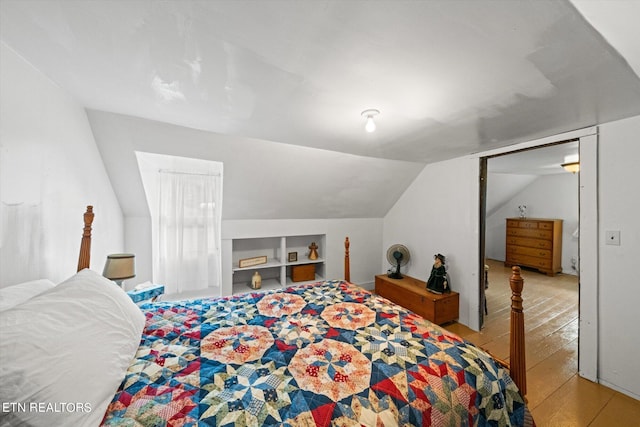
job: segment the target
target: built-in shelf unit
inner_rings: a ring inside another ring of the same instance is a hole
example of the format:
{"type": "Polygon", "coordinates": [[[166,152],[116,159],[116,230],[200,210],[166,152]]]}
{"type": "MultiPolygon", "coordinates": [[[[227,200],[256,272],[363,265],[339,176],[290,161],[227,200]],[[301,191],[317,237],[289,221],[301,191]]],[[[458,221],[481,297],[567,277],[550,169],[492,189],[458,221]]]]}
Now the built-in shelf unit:
{"type": "Polygon", "coordinates": [[[250,286],[252,277],[257,270],[262,278],[262,285],[259,291],[271,290],[310,282],[292,282],[291,277],[291,267],[296,265],[315,264],[315,281],[324,280],[325,272],[325,260],[323,256],[326,242],[326,234],[314,234],[312,235],[301,235],[249,238],[238,238],[232,239],[232,293],[236,294],[255,291],[250,286]],[[240,260],[260,256],[267,256],[267,263],[243,268],[239,267],[240,260]],[[313,241],[318,245],[318,258],[314,260],[307,259],[310,251],[309,247],[313,241]],[[293,252],[297,253],[297,261],[289,261],[289,255],[293,252]]]}

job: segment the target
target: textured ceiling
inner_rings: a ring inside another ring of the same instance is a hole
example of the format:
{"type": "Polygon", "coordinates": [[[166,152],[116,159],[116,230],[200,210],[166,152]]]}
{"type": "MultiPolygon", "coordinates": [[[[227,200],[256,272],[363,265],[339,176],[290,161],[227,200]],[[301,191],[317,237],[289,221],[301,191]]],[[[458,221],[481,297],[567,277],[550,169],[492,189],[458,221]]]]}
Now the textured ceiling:
{"type": "Polygon", "coordinates": [[[2,0],[1,39],[88,108],[152,119],[233,136],[246,137],[389,159],[431,162],[640,114],[640,81],[628,63],[568,1],[221,1],[146,1],[2,0]],[[365,134],[360,113],[368,108],[379,108],[378,132],[365,134]]]}
{"type": "MultiPolygon", "coordinates": [[[[640,114],[640,29],[633,18],[640,15],[639,1],[497,1],[483,0],[373,1],[309,0],[223,1],[0,0],[0,34],[3,44],[30,63],[89,110],[89,122],[125,216],[148,215],[134,151],[224,161],[225,202],[223,216],[230,219],[383,217],[425,164],[540,138],[640,114]],[[365,133],[361,111],[372,107],[381,110],[376,133],[365,133]]],[[[517,165],[513,157],[504,167],[517,165]]]]}

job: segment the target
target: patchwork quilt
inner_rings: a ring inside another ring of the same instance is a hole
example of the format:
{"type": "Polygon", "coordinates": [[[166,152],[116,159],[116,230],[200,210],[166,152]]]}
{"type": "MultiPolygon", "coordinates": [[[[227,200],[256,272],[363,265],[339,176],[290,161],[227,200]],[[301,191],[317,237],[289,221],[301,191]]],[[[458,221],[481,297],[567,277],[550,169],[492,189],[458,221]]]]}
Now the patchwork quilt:
{"type": "Polygon", "coordinates": [[[391,302],[347,282],[329,281],[275,291],[223,298],[146,304],[142,306],[146,321],[139,349],[103,420],[103,425],[110,426],[461,426],[467,425],[524,426],[526,408],[522,398],[506,371],[475,346],[391,302]]]}

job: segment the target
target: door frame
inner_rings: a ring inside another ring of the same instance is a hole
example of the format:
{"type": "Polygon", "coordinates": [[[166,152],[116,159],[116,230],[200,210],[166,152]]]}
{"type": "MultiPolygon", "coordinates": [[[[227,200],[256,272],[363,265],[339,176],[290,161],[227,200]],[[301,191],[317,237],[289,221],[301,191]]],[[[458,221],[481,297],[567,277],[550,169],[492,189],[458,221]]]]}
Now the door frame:
{"type": "Polygon", "coordinates": [[[487,182],[487,175],[488,157],[480,157],[479,160],[479,244],[479,264],[478,268],[479,286],[479,305],[478,309],[479,323],[478,323],[480,331],[484,324],[485,317],[486,297],[485,293],[486,285],[485,267],[486,251],[485,247],[486,241],[486,204],[487,182]]]}
{"type": "MultiPolygon", "coordinates": [[[[594,126],[554,136],[479,153],[480,164],[479,185],[480,198],[479,203],[479,226],[478,230],[479,260],[480,265],[484,266],[484,257],[486,189],[487,184],[486,169],[481,160],[497,156],[569,141],[573,139],[579,139],[580,166],[579,179],[579,246],[578,254],[579,264],[579,315],[578,350],[578,374],[582,377],[598,383],[598,347],[598,277],[599,272],[598,239],[598,128],[594,126]]],[[[478,284],[480,295],[478,311],[478,317],[480,328],[484,319],[483,311],[484,287],[484,273],[480,270],[478,284]]]]}

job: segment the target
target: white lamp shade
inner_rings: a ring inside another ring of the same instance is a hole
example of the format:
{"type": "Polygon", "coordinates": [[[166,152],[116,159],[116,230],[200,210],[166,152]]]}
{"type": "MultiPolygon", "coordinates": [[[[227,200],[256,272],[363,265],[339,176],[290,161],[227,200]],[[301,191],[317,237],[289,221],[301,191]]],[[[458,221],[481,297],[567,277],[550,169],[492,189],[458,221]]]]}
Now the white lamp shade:
{"type": "Polygon", "coordinates": [[[112,254],[108,256],[104,267],[103,276],[112,280],[123,280],[135,277],[135,271],[134,254],[112,254]]]}

